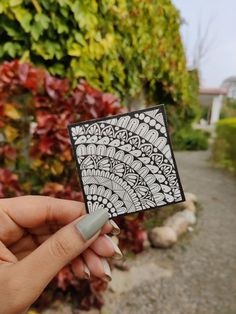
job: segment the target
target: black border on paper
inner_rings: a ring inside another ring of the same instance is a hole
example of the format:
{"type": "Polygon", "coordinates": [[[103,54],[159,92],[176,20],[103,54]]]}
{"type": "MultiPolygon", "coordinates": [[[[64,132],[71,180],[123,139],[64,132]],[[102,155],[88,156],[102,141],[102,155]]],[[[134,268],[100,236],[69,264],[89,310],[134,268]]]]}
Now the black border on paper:
{"type": "Polygon", "coordinates": [[[76,167],[79,177],[80,184],[83,194],[86,210],[88,214],[89,212],[87,204],[87,197],[84,191],[84,185],[82,180],[82,176],[79,163],[78,164],[76,153],[76,148],[74,144],[74,140],[71,133],[71,128],[74,127],[81,125],[88,124],[92,124],[96,122],[109,120],[125,116],[129,116],[133,117],[136,113],[139,113],[151,111],[157,109],[159,109],[163,115],[164,119],[164,125],[167,131],[167,141],[170,146],[170,148],[176,173],[177,178],[179,183],[179,187],[182,199],[183,200],[177,201],[160,206],[157,206],[144,209],[143,209],[139,211],[127,213],[117,215],[116,217],[111,217],[111,219],[122,216],[131,214],[135,214],[146,211],[147,210],[156,209],[174,204],[180,203],[186,201],[185,197],[183,187],[181,182],[177,165],[173,150],[172,144],[168,129],[168,125],[166,112],[165,107],[162,103],[161,105],[159,105],[147,108],[121,114],[117,115],[113,115],[101,118],[96,119],[92,119],[75,123],[69,124],[67,128],[69,133],[74,159],[76,163],[76,167]]]}

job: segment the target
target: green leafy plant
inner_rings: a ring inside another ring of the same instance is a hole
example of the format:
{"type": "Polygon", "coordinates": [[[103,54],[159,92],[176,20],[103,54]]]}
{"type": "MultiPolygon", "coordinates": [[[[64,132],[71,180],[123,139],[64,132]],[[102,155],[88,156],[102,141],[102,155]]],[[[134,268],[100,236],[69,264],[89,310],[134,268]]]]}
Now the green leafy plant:
{"type": "Polygon", "coordinates": [[[220,120],[217,124],[216,131],[216,138],[212,148],[212,157],[213,161],[235,173],[236,173],[236,147],[235,143],[236,135],[236,119],[235,117],[233,118],[228,118],[220,120]]]}
{"type": "Polygon", "coordinates": [[[221,111],[220,117],[221,119],[233,117],[236,117],[236,101],[235,99],[227,98],[225,102],[221,111]]]}
{"type": "Polygon", "coordinates": [[[20,58],[24,61],[28,60],[47,69],[51,74],[69,78],[70,82],[76,85],[78,79],[83,78],[87,80],[91,86],[109,92],[113,92],[123,100],[129,100],[136,97],[144,90],[146,94],[147,104],[164,102],[171,105],[170,110],[170,120],[174,128],[177,113],[179,120],[188,123],[195,116],[197,93],[196,75],[187,71],[184,52],[179,31],[181,21],[179,13],[169,0],[150,1],[130,0],[82,0],[78,1],[66,0],[2,0],[0,4],[0,60],[9,60],[13,58],[20,58]]]}
{"type": "Polygon", "coordinates": [[[173,145],[175,150],[206,150],[208,147],[208,141],[209,135],[208,133],[201,130],[197,130],[188,128],[186,129],[184,128],[180,130],[180,131],[173,135],[173,145]]]}

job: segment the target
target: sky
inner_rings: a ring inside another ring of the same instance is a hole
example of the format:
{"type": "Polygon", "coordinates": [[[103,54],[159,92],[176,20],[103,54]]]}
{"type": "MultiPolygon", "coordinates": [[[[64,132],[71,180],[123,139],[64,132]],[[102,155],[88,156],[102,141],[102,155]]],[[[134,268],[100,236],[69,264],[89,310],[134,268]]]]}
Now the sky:
{"type": "Polygon", "coordinates": [[[236,0],[172,0],[174,4],[179,10],[185,22],[182,26],[181,31],[182,36],[186,52],[189,68],[193,67],[193,59],[198,60],[200,70],[201,86],[206,87],[219,87],[223,81],[225,79],[231,76],[236,76],[236,0]],[[199,42],[202,43],[203,48],[202,57],[198,58],[196,53],[199,42]]]}

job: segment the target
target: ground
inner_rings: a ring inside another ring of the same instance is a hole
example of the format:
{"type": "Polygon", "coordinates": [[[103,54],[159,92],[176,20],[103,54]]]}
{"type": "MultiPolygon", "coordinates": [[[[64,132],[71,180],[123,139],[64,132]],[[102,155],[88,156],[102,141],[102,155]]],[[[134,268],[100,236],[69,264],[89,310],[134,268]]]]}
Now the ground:
{"type": "MultiPolygon", "coordinates": [[[[130,265],[130,270],[126,272],[113,269],[113,279],[108,290],[105,295],[106,305],[102,310],[102,314],[236,314],[236,179],[224,170],[213,168],[209,162],[209,152],[178,152],[176,156],[184,189],[197,195],[202,208],[198,214],[198,221],[194,229],[182,238],[174,248],[167,250],[149,249],[126,262],[130,265]]],[[[72,312],[68,306],[61,311],[46,311],[45,314],[60,313],[67,314],[72,312]]]]}
{"type": "Polygon", "coordinates": [[[193,232],[184,237],[172,250],[148,250],[129,262],[131,266],[130,272],[121,272],[115,269],[114,278],[110,290],[106,295],[107,304],[103,312],[111,314],[188,314],[236,314],[236,181],[231,175],[222,170],[213,168],[208,161],[209,156],[207,152],[181,152],[176,154],[180,174],[185,190],[196,194],[202,207],[198,215],[198,222],[193,232]]]}

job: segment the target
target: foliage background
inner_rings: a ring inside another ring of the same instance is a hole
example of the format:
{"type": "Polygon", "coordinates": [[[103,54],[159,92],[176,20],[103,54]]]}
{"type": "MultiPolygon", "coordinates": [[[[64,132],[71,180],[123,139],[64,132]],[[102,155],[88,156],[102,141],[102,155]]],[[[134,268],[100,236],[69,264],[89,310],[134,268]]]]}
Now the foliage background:
{"type": "Polygon", "coordinates": [[[230,118],[226,118],[221,120],[217,123],[216,130],[216,136],[212,149],[213,153],[212,157],[213,161],[226,168],[236,174],[236,148],[235,144],[236,132],[236,117],[232,117],[230,118]]]}
{"type": "Polygon", "coordinates": [[[232,117],[236,117],[236,99],[228,98],[225,101],[225,102],[221,111],[220,118],[222,119],[232,117]]]}
{"type": "MultiPolygon", "coordinates": [[[[82,196],[79,190],[66,127],[68,123],[120,113],[124,110],[117,97],[128,107],[133,100],[143,97],[145,106],[161,103],[167,104],[170,130],[175,135],[183,129],[187,133],[198,113],[198,75],[196,71],[187,72],[185,57],[179,31],[181,20],[179,13],[169,0],[148,1],[135,0],[0,0],[0,62],[19,59],[21,63],[15,61],[3,64],[0,69],[0,197],[34,193],[54,196],[63,198],[81,200],[82,196]],[[28,65],[29,60],[35,67],[28,65]]],[[[102,302],[101,293],[107,286],[102,281],[80,282],[75,281],[69,269],[64,269],[59,275],[50,295],[46,296],[47,303],[51,301],[59,287],[66,294],[73,295],[76,305],[87,309],[91,306],[101,307],[102,302]]],[[[127,246],[135,252],[142,250],[146,235],[142,225],[143,215],[133,216],[119,220],[122,230],[120,237],[121,245],[127,246]]]]}
{"type": "Polygon", "coordinates": [[[71,84],[75,85],[79,78],[85,78],[91,85],[104,91],[114,93],[126,104],[144,92],[146,105],[165,102],[170,105],[168,109],[170,121],[173,131],[182,127],[182,121],[187,125],[191,123],[196,115],[198,86],[198,79],[195,71],[188,73],[186,66],[186,61],[179,31],[181,20],[179,13],[169,0],[150,1],[130,0],[82,0],[78,1],[66,0],[2,0],[0,4],[0,60],[10,60],[14,58],[20,58],[24,61],[30,61],[37,65],[45,67],[51,74],[68,78],[71,84]]]}

